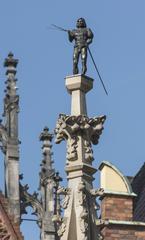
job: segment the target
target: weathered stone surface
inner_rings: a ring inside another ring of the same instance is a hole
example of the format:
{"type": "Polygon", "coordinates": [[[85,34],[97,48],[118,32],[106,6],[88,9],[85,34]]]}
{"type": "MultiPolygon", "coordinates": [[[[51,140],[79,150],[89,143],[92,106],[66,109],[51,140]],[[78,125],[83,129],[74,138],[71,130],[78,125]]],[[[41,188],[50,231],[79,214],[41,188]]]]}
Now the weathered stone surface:
{"type": "Polygon", "coordinates": [[[0,123],[0,135],[1,149],[4,154],[5,158],[5,189],[6,197],[8,198],[10,206],[9,209],[10,214],[14,216],[14,221],[19,223],[20,219],[20,209],[19,186],[19,150],[18,127],[18,123],[19,101],[19,97],[16,92],[17,89],[15,76],[16,72],[16,68],[18,61],[18,60],[13,58],[13,54],[11,52],[5,60],[4,66],[7,67],[6,76],[7,74],[6,89],[5,91],[6,93],[4,100],[4,113],[3,115],[5,119],[5,124],[0,123]]]}

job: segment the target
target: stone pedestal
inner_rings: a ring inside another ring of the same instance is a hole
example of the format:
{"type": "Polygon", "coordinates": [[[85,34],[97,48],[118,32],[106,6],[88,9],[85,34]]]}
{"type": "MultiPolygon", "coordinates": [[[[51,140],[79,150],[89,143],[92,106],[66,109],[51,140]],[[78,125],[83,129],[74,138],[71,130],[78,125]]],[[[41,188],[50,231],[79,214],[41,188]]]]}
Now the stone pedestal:
{"type": "Polygon", "coordinates": [[[66,78],[66,82],[65,84],[68,91],[72,96],[71,107],[71,115],[86,115],[87,117],[87,111],[86,100],[86,96],[85,98],[86,93],[90,91],[93,87],[93,79],[88,77],[84,75],[79,74],[77,75],[67,76],[66,78]]]}

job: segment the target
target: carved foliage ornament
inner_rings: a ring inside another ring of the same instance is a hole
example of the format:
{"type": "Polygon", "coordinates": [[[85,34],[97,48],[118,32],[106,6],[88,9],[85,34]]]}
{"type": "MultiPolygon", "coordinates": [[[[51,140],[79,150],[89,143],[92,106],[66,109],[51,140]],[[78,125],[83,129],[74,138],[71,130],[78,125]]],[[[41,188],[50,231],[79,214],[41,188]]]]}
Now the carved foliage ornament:
{"type": "Polygon", "coordinates": [[[90,192],[92,205],[96,211],[100,210],[100,206],[98,202],[96,200],[97,197],[99,197],[103,196],[104,192],[104,189],[102,188],[98,188],[100,189],[91,189],[90,192]]]}
{"type": "Polygon", "coordinates": [[[16,110],[14,111],[19,112],[19,104],[18,106],[19,102],[19,96],[17,95],[13,96],[9,96],[8,93],[5,98],[4,105],[4,117],[7,111],[11,111],[9,112],[16,110]]]}
{"type": "Polygon", "coordinates": [[[57,194],[65,196],[64,197],[64,198],[61,205],[63,209],[66,209],[68,206],[70,198],[71,190],[72,189],[61,187],[59,187],[57,191],[57,194]]]}
{"type": "Polygon", "coordinates": [[[0,138],[1,146],[0,147],[3,153],[5,154],[6,152],[6,148],[8,140],[8,137],[7,132],[5,127],[0,123],[0,138]]]}
{"type": "Polygon", "coordinates": [[[54,215],[52,221],[56,223],[57,229],[57,233],[60,238],[64,233],[66,229],[66,222],[65,224],[64,218],[59,215],[54,215]]]}
{"type": "MultiPolygon", "coordinates": [[[[83,207],[83,209],[80,215],[80,227],[81,231],[84,235],[84,239],[86,240],[88,239],[88,235],[87,235],[89,228],[89,213],[91,210],[92,209],[99,210],[100,208],[99,204],[96,202],[96,198],[101,196],[104,194],[104,190],[102,188],[98,189],[95,189],[87,190],[85,182],[81,181],[79,184],[78,189],[78,201],[79,205],[83,207]]],[[[98,227],[96,227],[96,232],[98,232],[97,237],[98,240],[102,240],[103,239],[101,233],[100,235],[100,231],[97,230],[98,227]]],[[[94,215],[94,219],[96,222],[97,218],[97,215],[94,215]]],[[[95,213],[96,212],[92,213],[95,214],[95,213]]]]}
{"type": "MultiPolygon", "coordinates": [[[[63,195],[64,197],[62,201],[61,206],[64,210],[65,209],[68,207],[70,198],[71,190],[72,189],[66,188],[59,186],[57,190],[57,195],[63,195]]],[[[66,219],[65,219],[60,215],[54,215],[53,220],[55,222],[56,222],[58,230],[57,231],[59,237],[61,237],[64,233],[66,229],[66,219]]]]}
{"type": "Polygon", "coordinates": [[[6,226],[0,218],[0,239],[3,240],[10,240],[11,239],[11,235],[7,228],[6,227],[6,226]]]}
{"type": "Polygon", "coordinates": [[[89,118],[86,116],[81,115],[77,116],[70,116],[62,114],[60,114],[57,122],[55,131],[56,137],[56,143],[59,143],[64,140],[67,140],[67,159],[68,161],[72,161],[77,160],[77,152],[79,136],[83,138],[84,142],[85,156],[86,160],[93,160],[93,152],[91,147],[91,143],[94,144],[98,144],[98,141],[103,129],[103,125],[105,121],[106,117],[106,116],[95,117],[93,118],[89,118]]]}
{"type": "Polygon", "coordinates": [[[41,226],[43,215],[43,210],[42,205],[39,199],[38,200],[38,195],[35,191],[33,194],[28,193],[28,189],[29,189],[28,185],[22,186],[20,182],[20,193],[21,205],[20,203],[21,211],[21,215],[23,214],[27,214],[26,208],[29,206],[33,208],[34,212],[32,214],[37,216],[38,218],[38,222],[40,228],[41,226]]]}
{"type": "Polygon", "coordinates": [[[79,184],[78,189],[78,195],[79,205],[83,207],[83,209],[80,215],[80,227],[81,231],[84,235],[84,240],[88,240],[87,235],[89,225],[88,220],[89,214],[88,210],[89,208],[87,202],[87,198],[86,185],[82,180],[79,184]]]}

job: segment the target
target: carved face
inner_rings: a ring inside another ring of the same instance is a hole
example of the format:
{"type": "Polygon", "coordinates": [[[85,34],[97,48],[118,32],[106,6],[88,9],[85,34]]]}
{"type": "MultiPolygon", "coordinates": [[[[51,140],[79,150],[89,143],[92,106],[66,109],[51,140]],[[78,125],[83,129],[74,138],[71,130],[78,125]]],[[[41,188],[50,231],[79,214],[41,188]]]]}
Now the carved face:
{"type": "Polygon", "coordinates": [[[85,28],[86,27],[86,23],[84,18],[79,18],[77,21],[76,27],[79,28],[85,28]]]}

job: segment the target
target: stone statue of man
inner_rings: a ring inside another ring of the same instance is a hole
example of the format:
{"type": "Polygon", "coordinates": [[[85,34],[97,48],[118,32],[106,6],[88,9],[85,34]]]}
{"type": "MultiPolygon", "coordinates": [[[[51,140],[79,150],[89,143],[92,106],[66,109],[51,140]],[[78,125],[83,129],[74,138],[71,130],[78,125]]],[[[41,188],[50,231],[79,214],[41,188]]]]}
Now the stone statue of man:
{"type": "Polygon", "coordinates": [[[87,28],[87,26],[84,18],[79,18],[77,21],[76,26],[77,28],[71,31],[69,29],[68,33],[69,41],[72,42],[73,40],[75,41],[73,57],[73,74],[78,74],[79,72],[78,67],[78,63],[80,55],[81,55],[82,67],[82,74],[85,74],[87,70],[87,49],[88,45],[92,42],[93,36],[93,34],[90,28],[87,28]]]}

